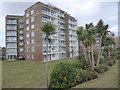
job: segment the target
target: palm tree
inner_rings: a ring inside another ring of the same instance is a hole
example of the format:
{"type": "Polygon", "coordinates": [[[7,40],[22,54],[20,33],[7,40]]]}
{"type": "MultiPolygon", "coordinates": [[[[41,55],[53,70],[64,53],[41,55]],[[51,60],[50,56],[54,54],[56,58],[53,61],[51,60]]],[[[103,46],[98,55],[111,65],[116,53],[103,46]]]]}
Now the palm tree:
{"type": "MultiPolygon", "coordinates": [[[[90,58],[90,61],[92,63],[90,63],[93,69],[95,65],[94,61],[94,57],[93,48],[96,41],[95,38],[95,33],[96,35],[95,30],[95,28],[93,24],[94,23],[89,23],[91,24],[86,24],[85,26],[88,33],[88,37],[87,37],[89,41],[89,46],[91,50],[92,57],[92,61],[90,58]]],[[[88,53],[90,54],[90,52],[88,53]]],[[[90,57],[90,55],[88,56],[90,57]]]]}
{"type": "Polygon", "coordinates": [[[48,22],[44,23],[43,22],[43,26],[41,28],[42,31],[46,34],[45,37],[47,49],[46,52],[46,74],[45,72],[46,80],[46,84],[45,82],[47,89],[48,87],[48,43],[51,42],[50,35],[55,34],[55,27],[52,23],[48,22]]]}
{"type": "Polygon", "coordinates": [[[105,37],[103,41],[103,46],[107,46],[108,48],[108,56],[109,58],[111,53],[112,47],[113,44],[114,46],[115,42],[115,41],[112,37],[108,36],[110,37],[105,37]]]}
{"type": "Polygon", "coordinates": [[[93,48],[96,41],[95,38],[95,28],[93,24],[91,22],[90,24],[86,24],[86,28],[88,32],[89,36],[88,34],[89,44],[91,48],[92,60],[91,59],[92,63],[91,61],[92,67],[93,69],[95,65],[94,60],[94,55],[93,48]]]}
{"type": "Polygon", "coordinates": [[[83,48],[85,50],[83,50],[86,62],[88,61],[87,58],[85,46],[86,46],[87,48],[87,38],[86,40],[87,33],[85,31],[84,27],[80,26],[82,27],[79,27],[77,31],[78,39],[78,40],[82,42],[82,45],[84,45],[83,48]],[[86,45],[85,45],[85,44],[86,44],[86,45]]]}
{"type": "Polygon", "coordinates": [[[99,65],[100,59],[102,55],[102,51],[101,53],[102,47],[102,41],[103,37],[107,35],[109,31],[107,30],[108,28],[108,24],[106,25],[104,25],[104,22],[102,20],[102,19],[97,23],[96,28],[98,35],[98,36],[100,40],[100,45],[99,56],[97,61],[97,65],[99,65]]]}

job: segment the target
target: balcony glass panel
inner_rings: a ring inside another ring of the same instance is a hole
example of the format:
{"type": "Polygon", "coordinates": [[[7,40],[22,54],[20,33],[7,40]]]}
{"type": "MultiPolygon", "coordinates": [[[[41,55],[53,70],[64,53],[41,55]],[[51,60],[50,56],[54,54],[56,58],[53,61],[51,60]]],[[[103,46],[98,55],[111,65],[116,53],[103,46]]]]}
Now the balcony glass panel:
{"type": "Polygon", "coordinates": [[[7,42],[17,42],[17,37],[7,37],[7,42]]]}
{"type": "Polygon", "coordinates": [[[7,25],[7,30],[17,30],[17,26],[15,25],[7,25]]]}
{"type": "Polygon", "coordinates": [[[16,53],[17,53],[17,49],[10,49],[6,50],[7,54],[16,53]]]}
{"type": "Polygon", "coordinates": [[[15,19],[7,19],[7,24],[17,24],[17,20],[15,19]]]}
{"type": "Polygon", "coordinates": [[[7,48],[17,48],[17,44],[15,43],[8,43],[7,46],[7,48]]]}
{"type": "Polygon", "coordinates": [[[15,31],[7,31],[7,36],[17,36],[17,32],[15,31]]]}

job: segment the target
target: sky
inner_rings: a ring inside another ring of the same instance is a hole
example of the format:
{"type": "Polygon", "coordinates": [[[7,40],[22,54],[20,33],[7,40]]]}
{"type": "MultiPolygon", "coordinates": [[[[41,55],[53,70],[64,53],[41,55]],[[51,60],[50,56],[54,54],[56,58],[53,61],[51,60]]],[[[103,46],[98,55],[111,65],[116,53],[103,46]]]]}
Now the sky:
{"type": "MultiPolygon", "coordinates": [[[[40,0],[42,2],[46,4],[51,4],[67,12],[73,16],[78,20],[78,26],[83,26],[88,23],[90,23],[92,22],[95,26],[100,19],[102,19],[103,20],[105,24],[109,24],[109,30],[115,33],[116,37],[118,34],[118,4],[117,0],[109,0],[109,3],[108,0],[76,0],[44,0],[40,0]]],[[[1,0],[0,3],[0,28],[1,26],[0,33],[0,47],[3,46],[1,47],[5,46],[5,16],[8,15],[24,15],[24,10],[26,9],[38,1],[40,1],[38,0],[26,0],[30,2],[25,2],[25,0],[9,0],[9,2],[6,0],[1,0]]]]}

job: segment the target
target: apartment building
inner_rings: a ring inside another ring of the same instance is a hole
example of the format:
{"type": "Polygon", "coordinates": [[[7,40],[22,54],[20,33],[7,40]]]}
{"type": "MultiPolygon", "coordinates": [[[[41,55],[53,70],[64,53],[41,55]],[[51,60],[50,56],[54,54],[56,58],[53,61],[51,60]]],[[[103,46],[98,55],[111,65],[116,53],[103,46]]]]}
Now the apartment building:
{"type": "MultiPolygon", "coordinates": [[[[25,56],[25,60],[43,61],[46,61],[46,49],[45,33],[41,31],[41,26],[42,26],[44,22],[50,22],[54,24],[55,26],[55,34],[50,36],[50,37],[52,40],[53,44],[50,44],[49,42],[49,61],[51,60],[55,60],[63,58],[71,57],[79,55],[78,54],[78,43],[76,31],[77,27],[77,20],[69,14],[66,12],[50,4],[44,4],[40,2],[38,2],[36,3],[27,9],[25,10],[24,21],[24,36],[23,40],[24,44],[24,50],[23,48],[24,53],[23,53],[25,56]]],[[[14,55],[20,55],[19,52],[14,55]]],[[[21,47],[17,47],[18,51],[20,48],[21,47]]],[[[17,23],[17,25],[18,27],[20,23],[17,23]]],[[[16,41],[18,41],[20,45],[20,43],[19,39],[16,41]]],[[[16,31],[20,31],[19,29],[16,31]]],[[[19,38],[20,38],[19,34],[18,37],[19,38]]]]}
{"type": "Polygon", "coordinates": [[[6,17],[6,59],[9,60],[16,60],[18,58],[23,58],[24,56],[24,23],[23,16],[8,15],[6,17]]]}

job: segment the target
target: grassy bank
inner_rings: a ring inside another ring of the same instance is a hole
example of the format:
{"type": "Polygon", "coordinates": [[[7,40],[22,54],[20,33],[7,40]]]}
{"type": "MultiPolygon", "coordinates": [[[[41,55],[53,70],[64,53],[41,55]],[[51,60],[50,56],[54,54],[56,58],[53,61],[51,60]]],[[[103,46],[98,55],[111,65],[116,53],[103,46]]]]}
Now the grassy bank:
{"type": "MultiPolygon", "coordinates": [[[[45,64],[44,62],[40,63],[36,63],[27,61],[3,61],[2,64],[2,87],[5,88],[37,88],[44,87],[45,79],[45,64]]],[[[54,66],[60,62],[69,62],[71,63],[76,61],[76,58],[66,58],[68,59],[64,59],[56,61],[49,62],[49,76],[50,78],[50,74],[54,66]]]]}
{"type": "Polygon", "coordinates": [[[118,88],[118,61],[116,64],[109,68],[111,70],[109,70],[103,74],[99,75],[99,78],[98,78],[94,80],[89,81],[82,84],[76,86],[75,88],[118,88]]]}

